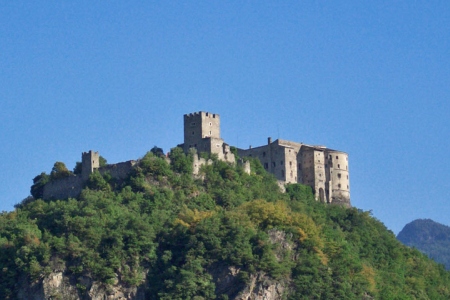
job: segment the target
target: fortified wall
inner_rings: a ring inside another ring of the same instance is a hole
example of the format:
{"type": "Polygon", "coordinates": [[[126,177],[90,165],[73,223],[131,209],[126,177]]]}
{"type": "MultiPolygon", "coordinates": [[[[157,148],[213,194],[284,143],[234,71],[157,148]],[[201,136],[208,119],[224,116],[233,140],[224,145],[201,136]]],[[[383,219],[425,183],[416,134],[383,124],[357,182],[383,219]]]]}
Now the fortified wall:
{"type": "MultiPolygon", "coordinates": [[[[339,150],[335,150],[322,146],[317,146],[278,139],[274,141],[269,137],[266,145],[247,149],[237,149],[238,157],[253,157],[258,159],[266,170],[274,175],[281,187],[288,183],[301,183],[311,187],[317,200],[322,202],[350,206],[350,190],[348,160],[348,154],[339,150]]],[[[220,137],[220,118],[218,114],[201,111],[184,115],[184,143],[179,145],[186,154],[194,150],[193,175],[199,175],[201,166],[211,164],[212,161],[200,158],[198,154],[204,152],[217,155],[218,159],[234,164],[238,163],[244,167],[245,172],[250,173],[250,164],[241,159],[237,159],[231,151],[230,146],[220,137]]],[[[98,171],[102,174],[109,173],[115,180],[123,180],[128,176],[136,162],[130,161],[100,167],[98,152],[89,151],[82,153],[82,172],[78,175],[71,174],[71,176],[53,181],[44,186],[43,199],[61,199],[79,196],[89,177],[94,171],[98,171]]]]}
{"type": "Polygon", "coordinates": [[[52,199],[58,199],[75,198],[79,196],[91,174],[95,171],[97,171],[101,174],[109,173],[111,177],[117,180],[122,180],[126,178],[131,171],[136,162],[134,161],[128,161],[115,164],[109,164],[100,168],[99,159],[99,153],[92,151],[82,152],[82,170],[81,174],[72,174],[68,177],[58,179],[45,184],[43,192],[43,199],[47,200],[52,199]]]}

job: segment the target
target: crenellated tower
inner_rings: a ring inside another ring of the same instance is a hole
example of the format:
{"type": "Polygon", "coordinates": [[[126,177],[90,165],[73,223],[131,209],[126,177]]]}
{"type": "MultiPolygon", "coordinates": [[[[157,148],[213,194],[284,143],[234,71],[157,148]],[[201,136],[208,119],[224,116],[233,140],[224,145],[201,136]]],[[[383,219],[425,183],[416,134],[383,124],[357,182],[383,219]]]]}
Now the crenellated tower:
{"type": "Polygon", "coordinates": [[[85,180],[89,179],[89,175],[91,174],[100,167],[99,160],[99,152],[95,152],[91,150],[88,152],[83,152],[82,155],[82,171],[81,176],[82,174],[82,179],[85,180]]]}

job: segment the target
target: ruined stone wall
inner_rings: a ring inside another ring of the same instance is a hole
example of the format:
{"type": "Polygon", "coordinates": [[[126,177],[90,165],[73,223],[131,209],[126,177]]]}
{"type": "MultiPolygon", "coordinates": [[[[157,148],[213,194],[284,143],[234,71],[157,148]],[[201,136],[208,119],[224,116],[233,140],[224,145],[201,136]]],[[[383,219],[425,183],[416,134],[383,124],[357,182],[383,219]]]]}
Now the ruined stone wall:
{"type": "Polygon", "coordinates": [[[83,181],[81,176],[71,175],[71,176],[52,181],[48,183],[44,186],[43,199],[47,200],[54,199],[60,199],[75,198],[79,196],[82,190],[84,181],[83,181]]]}
{"type": "Polygon", "coordinates": [[[108,173],[110,174],[112,178],[120,180],[127,178],[136,163],[135,161],[131,160],[132,161],[128,161],[115,164],[110,164],[106,166],[99,168],[99,172],[103,175],[103,174],[108,173]]]}

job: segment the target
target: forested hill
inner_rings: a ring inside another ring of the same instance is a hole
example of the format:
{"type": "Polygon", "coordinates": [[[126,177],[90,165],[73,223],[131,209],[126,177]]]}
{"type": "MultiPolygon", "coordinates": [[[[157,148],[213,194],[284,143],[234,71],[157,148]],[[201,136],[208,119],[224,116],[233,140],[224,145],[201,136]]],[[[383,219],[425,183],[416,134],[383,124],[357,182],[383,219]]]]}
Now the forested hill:
{"type": "Polygon", "coordinates": [[[426,254],[438,262],[444,264],[449,271],[450,267],[450,227],[441,224],[429,219],[417,219],[406,225],[398,235],[397,238],[406,245],[409,246],[414,247],[426,254]]]}
{"type": "Polygon", "coordinates": [[[170,164],[156,152],[149,152],[138,162],[129,178],[121,182],[114,181],[108,174],[93,173],[79,198],[49,201],[27,198],[13,212],[3,212],[0,217],[0,299],[117,299],[171,299],[257,299],[263,295],[268,299],[380,299],[450,299],[450,273],[418,251],[402,245],[384,225],[366,212],[353,208],[325,205],[315,201],[309,187],[296,184],[286,186],[286,193],[281,193],[274,178],[255,160],[251,160],[252,174],[248,175],[240,168],[212,158],[212,164],[202,167],[200,177],[192,177],[192,158],[177,148],[171,152],[170,164]]]}

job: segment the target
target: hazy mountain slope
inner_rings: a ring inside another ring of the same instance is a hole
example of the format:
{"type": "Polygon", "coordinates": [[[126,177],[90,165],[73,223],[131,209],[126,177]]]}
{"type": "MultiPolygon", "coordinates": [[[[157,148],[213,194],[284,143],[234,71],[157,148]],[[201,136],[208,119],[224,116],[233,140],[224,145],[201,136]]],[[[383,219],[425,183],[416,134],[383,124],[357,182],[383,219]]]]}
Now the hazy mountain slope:
{"type": "Polygon", "coordinates": [[[450,268],[450,227],[441,224],[429,219],[418,219],[406,225],[398,235],[397,238],[407,246],[414,247],[426,254],[438,262],[444,264],[448,270],[450,268]]]}

